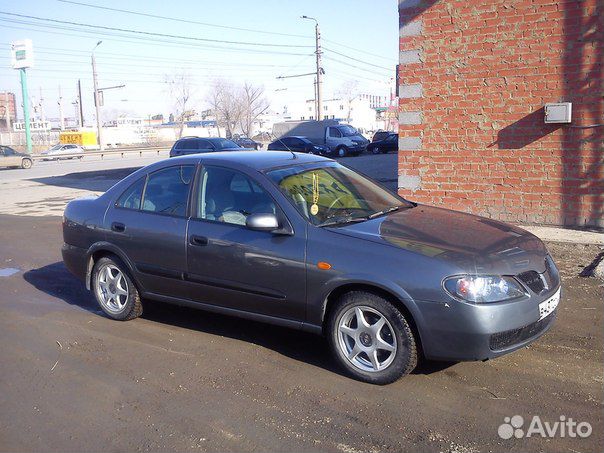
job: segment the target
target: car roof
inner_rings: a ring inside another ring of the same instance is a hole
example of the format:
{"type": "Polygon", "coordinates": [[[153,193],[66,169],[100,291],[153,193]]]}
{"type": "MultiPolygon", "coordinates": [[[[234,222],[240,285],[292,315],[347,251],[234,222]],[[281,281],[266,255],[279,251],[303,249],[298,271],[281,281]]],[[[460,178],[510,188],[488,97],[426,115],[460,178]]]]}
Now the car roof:
{"type": "Polygon", "coordinates": [[[231,140],[226,138],[218,137],[204,137],[191,136],[187,137],[183,137],[176,141],[195,140],[207,140],[211,142],[214,141],[231,140]]]}
{"type": "Polygon", "coordinates": [[[193,154],[174,158],[170,158],[169,162],[181,161],[184,163],[189,163],[198,162],[210,164],[222,164],[243,166],[260,171],[264,171],[273,168],[285,166],[318,162],[330,162],[332,159],[310,154],[289,152],[287,151],[233,151],[229,152],[220,152],[197,154],[193,154]]]}

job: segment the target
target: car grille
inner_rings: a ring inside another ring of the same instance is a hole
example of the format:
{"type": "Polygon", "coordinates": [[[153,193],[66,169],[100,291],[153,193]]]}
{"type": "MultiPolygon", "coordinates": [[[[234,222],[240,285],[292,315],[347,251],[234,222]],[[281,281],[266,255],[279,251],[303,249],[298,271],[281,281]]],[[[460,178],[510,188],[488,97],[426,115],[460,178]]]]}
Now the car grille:
{"type": "Polygon", "coordinates": [[[546,284],[544,278],[541,274],[535,271],[529,271],[518,275],[518,278],[530,288],[534,293],[539,294],[546,289],[546,284]]]}
{"type": "Polygon", "coordinates": [[[523,342],[537,335],[545,330],[553,321],[556,315],[556,310],[546,317],[540,320],[523,327],[493,334],[490,338],[490,349],[496,351],[506,349],[523,342]]]}
{"type": "Polygon", "coordinates": [[[523,282],[530,290],[539,295],[559,285],[559,277],[558,272],[550,256],[548,255],[545,260],[545,273],[539,273],[535,271],[528,271],[517,275],[517,278],[523,282]]]}

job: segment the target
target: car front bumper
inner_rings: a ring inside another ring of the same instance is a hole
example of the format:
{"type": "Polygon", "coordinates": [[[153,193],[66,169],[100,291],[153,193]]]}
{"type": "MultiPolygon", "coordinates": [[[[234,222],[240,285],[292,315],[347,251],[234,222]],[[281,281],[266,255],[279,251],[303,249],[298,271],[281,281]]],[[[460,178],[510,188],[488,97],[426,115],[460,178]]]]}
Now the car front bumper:
{"type": "Polygon", "coordinates": [[[452,300],[443,303],[435,302],[421,302],[417,304],[421,314],[420,335],[424,354],[428,359],[458,361],[485,360],[495,358],[526,346],[547,332],[553,325],[557,315],[557,308],[540,320],[539,304],[554,296],[560,287],[540,297],[535,296],[517,301],[487,304],[473,304],[452,300]]]}

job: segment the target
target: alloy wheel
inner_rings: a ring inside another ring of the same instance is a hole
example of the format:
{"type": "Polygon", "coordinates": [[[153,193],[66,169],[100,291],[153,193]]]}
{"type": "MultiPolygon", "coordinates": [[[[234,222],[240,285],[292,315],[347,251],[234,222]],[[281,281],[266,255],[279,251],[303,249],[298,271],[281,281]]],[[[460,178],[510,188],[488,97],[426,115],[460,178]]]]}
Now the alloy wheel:
{"type": "Polygon", "coordinates": [[[342,353],[352,365],[361,370],[369,372],[376,372],[384,370],[392,363],[396,355],[397,349],[396,338],[391,324],[382,313],[368,306],[355,306],[347,310],[341,317],[337,325],[338,344],[342,353]]]}
{"type": "Polygon", "coordinates": [[[124,308],[128,300],[128,285],[123,273],[116,265],[106,264],[99,270],[96,288],[98,299],[105,309],[112,313],[120,313],[124,308]]]}

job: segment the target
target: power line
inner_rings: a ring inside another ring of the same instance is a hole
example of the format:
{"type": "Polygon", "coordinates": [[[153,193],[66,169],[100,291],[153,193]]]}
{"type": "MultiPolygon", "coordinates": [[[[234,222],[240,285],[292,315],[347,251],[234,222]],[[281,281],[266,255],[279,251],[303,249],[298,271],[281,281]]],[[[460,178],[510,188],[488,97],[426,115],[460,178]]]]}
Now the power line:
{"type": "Polygon", "coordinates": [[[356,52],[368,55],[385,60],[390,61],[394,59],[390,57],[387,57],[363,50],[331,40],[332,39],[323,38],[325,42],[327,42],[356,52]]]}
{"type": "Polygon", "coordinates": [[[373,64],[347,55],[327,48],[323,47],[323,51],[324,50],[351,60],[354,61],[359,62],[366,65],[374,67],[391,71],[393,69],[388,67],[373,64]]]}
{"type": "Polygon", "coordinates": [[[0,21],[31,25],[27,28],[11,26],[3,26],[6,28],[29,31],[28,32],[34,31],[48,34],[81,37],[91,37],[98,38],[99,35],[104,36],[109,36],[111,40],[118,42],[125,42],[137,44],[143,43],[155,42],[166,47],[175,47],[179,48],[188,47],[196,48],[201,47],[209,49],[215,49],[223,51],[253,53],[298,56],[305,56],[309,54],[256,49],[245,49],[230,47],[207,45],[157,39],[134,36],[127,36],[123,39],[117,39],[125,36],[101,31],[77,30],[54,25],[49,25],[16,21],[9,19],[0,19],[0,21]],[[65,33],[29,28],[32,26],[47,28],[54,28],[77,31],[80,33],[65,33]],[[83,36],[82,32],[88,34],[83,36]]]}
{"type": "MultiPolygon", "coordinates": [[[[323,57],[329,61],[342,64],[345,65],[350,68],[354,68],[359,70],[362,71],[370,73],[375,75],[375,70],[370,69],[357,66],[351,64],[328,56],[323,57]]],[[[394,67],[390,70],[394,73],[395,68],[394,67]]]]}
{"type": "Polygon", "coordinates": [[[137,34],[148,36],[155,36],[165,38],[179,39],[204,42],[209,42],[227,44],[246,45],[268,47],[279,47],[312,48],[313,46],[302,45],[280,44],[260,43],[256,42],[236,41],[221,40],[188,36],[176,35],[138,30],[129,29],[90,24],[48,18],[0,11],[0,14],[28,19],[74,26],[113,31],[137,34]]]}
{"type": "Polygon", "coordinates": [[[237,27],[221,25],[184,19],[145,13],[137,11],[114,8],[67,0],[58,0],[59,2],[73,4],[93,8],[124,13],[141,16],[186,23],[218,28],[242,31],[272,35],[295,37],[308,39],[313,37],[309,36],[276,32],[261,30],[237,27]]]}

